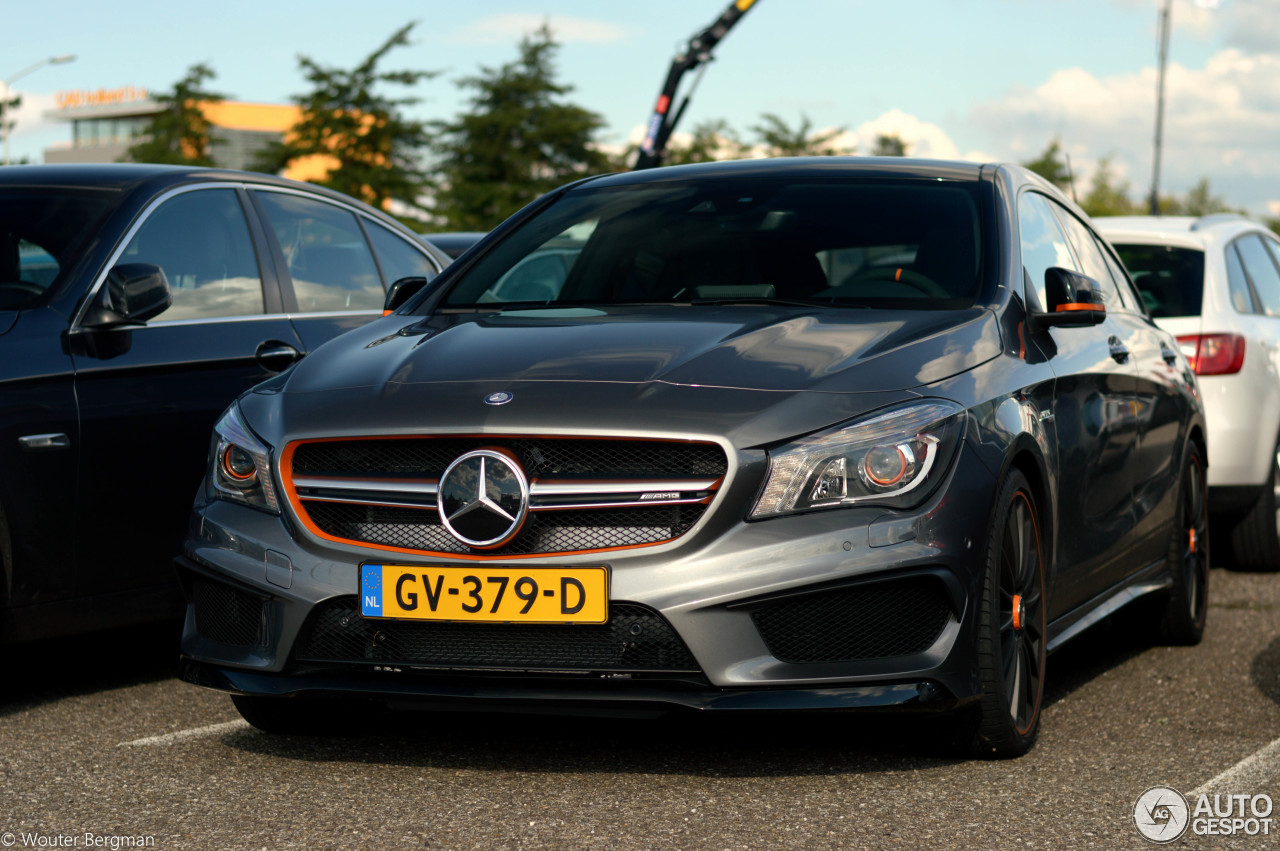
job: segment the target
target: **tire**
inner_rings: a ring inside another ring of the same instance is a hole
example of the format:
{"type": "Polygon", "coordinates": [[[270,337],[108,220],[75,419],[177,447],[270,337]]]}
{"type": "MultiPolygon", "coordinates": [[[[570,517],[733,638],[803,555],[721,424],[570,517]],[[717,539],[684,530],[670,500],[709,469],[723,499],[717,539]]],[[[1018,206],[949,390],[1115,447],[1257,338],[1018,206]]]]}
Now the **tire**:
{"type": "Polygon", "coordinates": [[[248,695],[231,695],[232,702],[244,720],[257,729],[271,734],[337,736],[354,734],[361,729],[358,722],[360,706],[344,700],[295,698],[248,695]]]}
{"type": "Polygon", "coordinates": [[[1010,470],[999,489],[984,551],[982,592],[976,613],[975,646],[982,691],[981,700],[960,722],[960,743],[969,755],[992,760],[1021,756],[1033,746],[1039,730],[1047,646],[1043,552],[1034,497],[1026,479],[1020,471],[1010,470]]]}
{"type": "Polygon", "coordinates": [[[1255,504],[1234,527],[1231,534],[1231,546],[1234,557],[1234,565],[1237,569],[1259,572],[1274,572],[1280,570],[1280,443],[1273,453],[1270,477],[1255,504]]]}
{"type": "Polygon", "coordinates": [[[1189,444],[1179,482],[1176,514],[1167,558],[1171,568],[1173,584],[1158,624],[1159,637],[1166,644],[1194,645],[1199,643],[1203,635],[1207,614],[1210,555],[1210,541],[1207,502],[1207,488],[1203,458],[1196,444],[1189,444]]]}

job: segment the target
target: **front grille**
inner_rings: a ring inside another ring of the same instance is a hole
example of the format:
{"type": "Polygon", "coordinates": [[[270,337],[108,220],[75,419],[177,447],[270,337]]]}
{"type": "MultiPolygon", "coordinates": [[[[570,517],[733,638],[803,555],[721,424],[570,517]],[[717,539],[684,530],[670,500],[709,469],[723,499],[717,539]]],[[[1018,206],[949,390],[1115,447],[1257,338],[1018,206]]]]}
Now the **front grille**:
{"type": "Polygon", "coordinates": [[[704,514],[727,474],[728,460],[717,444],[682,441],[619,439],[495,437],[406,437],[302,441],[286,452],[286,489],[294,506],[319,534],[342,541],[441,555],[473,555],[492,558],[586,552],[651,545],[672,540],[688,532],[704,514]],[[463,454],[479,449],[500,449],[516,459],[529,483],[528,517],[516,535],[495,548],[472,548],[454,537],[442,523],[437,505],[440,480],[447,468],[463,454]]]}
{"type": "MultiPolygon", "coordinates": [[[[532,513],[519,535],[498,552],[513,555],[582,551],[645,545],[672,539],[684,534],[704,512],[704,505],[646,508],[630,508],[532,513]]],[[[411,509],[314,501],[304,503],[312,520],[325,533],[341,539],[433,553],[465,554],[473,551],[448,533],[435,509],[411,509]]]]}
{"type": "Polygon", "coordinates": [[[197,577],[193,582],[192,595],[196,625],[200,634],[209,639],[227,644],[247,647],[266,646],[268,639],[262,599],[225,584],[197,577]]]}
{"type": "Polygon", "coordinates": [[[297,660],[304,662],[348,662],[443,668],[555,671],[696,673],[700,669],[681,639],[659,614],[641,605],[611,602],[607,624],[571,625],[472,624],[365,619],[359,612],[357,597],[342,597],[318,606],[298,643],[297,660]]]}
{"type": "Polygon", "coordinates": [[[846,662],[909,655],[923,652],[935,642],[952,615],[941,583],[932,577],[917,576],[816,593],[763,606],[752,613],[754,623],[772,655],[782,661],[792,663],[846,662]]]}

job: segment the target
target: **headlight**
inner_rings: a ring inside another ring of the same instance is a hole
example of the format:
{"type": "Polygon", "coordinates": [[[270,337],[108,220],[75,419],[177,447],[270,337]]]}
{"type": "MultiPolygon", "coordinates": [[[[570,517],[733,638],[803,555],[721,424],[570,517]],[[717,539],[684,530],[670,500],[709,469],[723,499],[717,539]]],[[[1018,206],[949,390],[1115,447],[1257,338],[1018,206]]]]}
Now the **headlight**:
{"type": "Polygon", "coordinates": [[[279,505],[270,472],[270,449],[257,438],[244,423],[237,404],[233,404],[214,427],[207,478],[207,491],[210,498],[226,499],[278,515],[279,505]]]}
{"type": "Polygon", "coordinates": [[[940,481],[959,445],[964,425],[964,408],[941,399],[901,406],[779,448],[771,452],[768,479],[750,517],[759,518],[795,512],[868,503],[907,508],[924,500],[940,481]]]}

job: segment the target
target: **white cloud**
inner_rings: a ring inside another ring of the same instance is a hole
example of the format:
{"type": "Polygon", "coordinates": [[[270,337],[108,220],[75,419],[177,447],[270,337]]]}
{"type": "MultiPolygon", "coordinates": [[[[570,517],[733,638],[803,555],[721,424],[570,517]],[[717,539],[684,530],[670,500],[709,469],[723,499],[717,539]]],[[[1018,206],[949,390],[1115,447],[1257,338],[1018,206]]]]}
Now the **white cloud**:
{"type": "MultiPolygon", "coordinates": [[[[1280,182],[1280,89],[1280,53],[1249,53],[1232,47],[1216,53],[1201,70],[1172,63],[1168,67],[1161,189],[1181,192],[1207,175],[1215,192],[1224,195],[1228,202],[1258,208],[1266,201],[1261,178],[1280,182]]],[[[1002,99],[977,105],[970,115],[986,139],[997,143],[1021,160],[1036,156],[1056,135],[1069,151],[1091,161],[1114,152],[1116,165],[1129,173],[1148,174],[1152,157],[1157,75],[1153,67],[1134,73],[1098,77],[1083,68],[1060,69],[1038,86],[1011,88],[1002,99]]]]}
{"type": "Polygon", "coordinates": [[[608,22],[562,15],[541,15],[530,13],[509,13],[482,18],[454,32],[452,40],[467,44],[502,44],[517,40],[537,30],[545,23],[550,27],[557,41],[562,44],[575,43],[607,44],[624,41],[628,34],[624,28],[608,22]]]}
{"type": "Polygon", "coordinates": [[[55,95],[51,93],[36,93],[17,90],[14,92],[22,97],[22,102],[18,109],[9,116],[15,121],[14,126],[10,133],[10,138],[15,139],[23,135],[49,129],[50,124],[44,118],[45,113],[55,108],[55,95]]]}

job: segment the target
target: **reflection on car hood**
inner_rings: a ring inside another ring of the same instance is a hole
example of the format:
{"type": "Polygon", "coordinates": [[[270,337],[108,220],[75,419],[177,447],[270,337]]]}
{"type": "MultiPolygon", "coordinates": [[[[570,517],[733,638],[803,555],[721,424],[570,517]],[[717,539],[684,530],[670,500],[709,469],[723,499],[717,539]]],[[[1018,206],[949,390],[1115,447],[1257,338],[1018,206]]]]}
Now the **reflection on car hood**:
{"type": "Polygon", "coordinates": [[[873,392],[913,388],[965,371],[999,354],[1001,344],[996,323],[989,311],[876,311],[859,309],[823,310],[778,306],[663,306],[447,315],[409,323],[406,317],[391,317],[348,335],[302,361],[288,383],[288,392],[306,392],[344,387],[429,384],[444,382],[490,382],[497,388],[510,381],[661,383],[681,385],[775,391],[873,392]]]}

